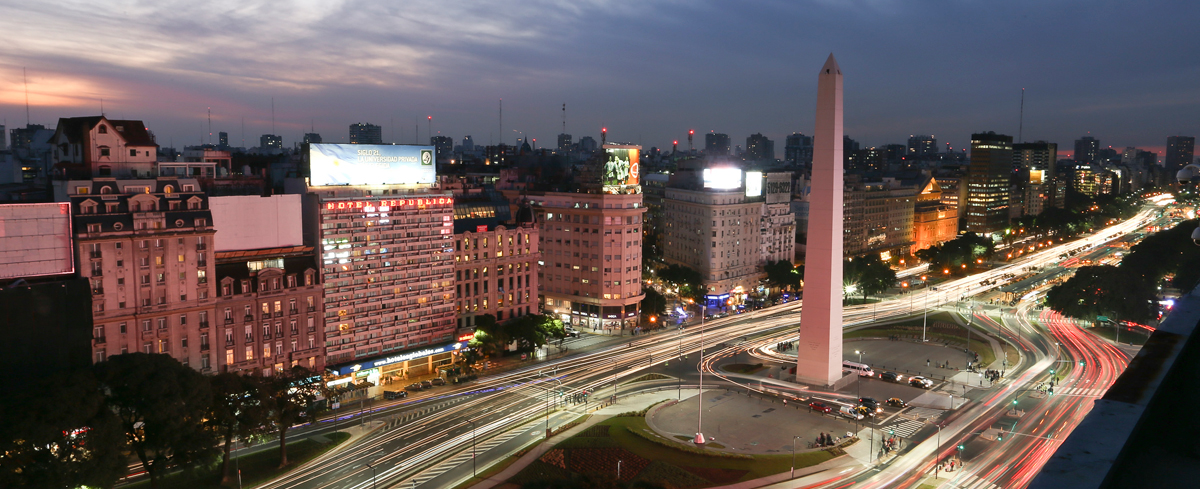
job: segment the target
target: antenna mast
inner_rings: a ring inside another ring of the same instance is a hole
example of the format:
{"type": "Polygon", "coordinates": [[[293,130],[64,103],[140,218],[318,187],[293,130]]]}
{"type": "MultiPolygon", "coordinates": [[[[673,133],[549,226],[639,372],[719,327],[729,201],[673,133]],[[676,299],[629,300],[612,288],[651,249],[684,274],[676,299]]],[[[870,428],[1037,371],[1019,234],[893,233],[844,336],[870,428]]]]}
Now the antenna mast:
{"type": "Polygon", "coordinates": [[[566,105],[567,104],[563,103],[562,108],[562,133],[566,135],[566,105]]]}
{"type": "Polygon", "coordinates": [[[1025,89],[1022,87],[1021,93],[1020,112],[1019,119],[1019,123],[1018,140],[1023,143],[1023,106],[1025,89]]]}
{"type": "Polygon", "coordinates": [[[23,77],[25,88],[25,97],[27,117],[27,126],[31,124],[30,112],[29,95],[26,68],[23,67],[23,77]]]}
{"type": "Polygon", "coordinates": [[[271,117],[272,127],[271,125],[272,130],[271,131],[272,135],[275,135],[275,111],[274,106],[273,97],[271,97],[271,117]]]}
{"type": "Polygon", "coordinates": [[[211,144],[212,133],[211,126],[211,108],[210,106],[207,110],[208,135],[208,144],[211,144]]]}
{"type": "Polygon", "coordinates": [[[503,145],[503,119],[502,102],[502,98],[499,101],[499,134],[501,134],[501,139],[500,144],[503,145]]]}

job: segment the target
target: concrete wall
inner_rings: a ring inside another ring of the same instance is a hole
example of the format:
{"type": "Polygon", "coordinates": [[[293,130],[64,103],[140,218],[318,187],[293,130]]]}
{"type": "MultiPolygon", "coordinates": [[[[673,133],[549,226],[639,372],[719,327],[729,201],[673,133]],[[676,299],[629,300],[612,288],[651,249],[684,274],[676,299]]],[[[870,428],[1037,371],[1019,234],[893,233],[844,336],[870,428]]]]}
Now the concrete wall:
{"type": "Polygon", "coordinates": [[[264,197],[254,196],[235,196],[211,197],[209,202],[215,228],[217,233],[214,239],[216,251],[252,250],[257,249],[296,246],[303,245],[301,196],[293,194],[264,197]]]}

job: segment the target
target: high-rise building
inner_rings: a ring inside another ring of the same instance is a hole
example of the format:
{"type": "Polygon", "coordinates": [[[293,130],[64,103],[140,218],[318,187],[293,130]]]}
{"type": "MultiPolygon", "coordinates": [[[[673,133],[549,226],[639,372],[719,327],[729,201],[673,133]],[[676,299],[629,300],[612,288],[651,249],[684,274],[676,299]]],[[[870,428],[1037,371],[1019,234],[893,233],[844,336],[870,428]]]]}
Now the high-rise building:
{"type": "Polygon", "coordinates": [[[1090,136],[1085,136],[1075,141],[1075,147],[1074,158],[1075,162],[1088,163],[1096,162],[1099,155],[1100,147],[1100,141],[1090,136]]]}
{"type": "Polygon", "coordinates": [[[967,231],[985,235],[1003,231],[1009,224],[1008,198],[1013,161],[1013,148],[1011,136],[997,134],[990,132],[972,134],[970,161],[968,168],[966,201],[965,210],[967,231]]]}
{"type": "Polygon", "coordinates": [[[218,132],[218,148],[223,150],[227,150],[229,148],[228,133],[226,132],[218,132]]]}
{"type": "Polygon", "coordinates": [[[520,208],[514,220],[509,202],[497,192],[476,188],[466,188],[455,192],[454,216],[455,286],[458,333],[460,337],[473,333],[478,316],[489,314],[499,323],[529,314],[539,314],[538,284],[539,266],[539,231],[534,223],[532,210],[527,206],[520,208]]]}
{"type": "Polygon", "coordinates": [[[804,135],[800,133],[794,133],[787,136],[785,142],[785,161],[794,166],[800,166],[807,167],[811,165],[813,154],[813,144],[812,137],[804,135]]]}
{"type": "Polygon", "coordinates": [[[1056,178],[1057,144],[1043,141],[1013,144],[1013,168],[1015,177],[1013,183],[1021,190],[1023,207],[1021,215],[1037,215],[1049,207],[1056,207],[1056,203],[1061,200],[1055,193],[1057,186],[1053,184],[1056,178]]]}
{"type": "Polygon", "coordinates": [[[769,172],[764,174],[759,172],[746,172],[749,193],[754,193],[753,179],[762,178],[762,187],[765,200],[760,221],[760,248],[759,265],[780,261],[794,262],[795,257],[796,217],[791,208],[792,184],[793,172],[769,172]]]}
{"type": "MultiPolygon", "coordinates": [[[[314,178],[288,180],[287,192],[304,194],[305,231],[319,247],[320,281],[324,289],[326,368],[337,377],[333,382],[351,382],[356,374],[378,384],[401,376],[435,372],[438,365],[451,361],[462,344],[456,341],[453,246],[453,196],[435,188],[432,146],[376,145],[380,153],[415,162],[413,166],[381,171],[372,167],[372,183],[327,184],[314,175],[330,172],[316,156],[325,150],[313,144],[306,162],[314,178]]],[[[337,175],[353,171],[353,163],[346,163],[337,175]]]]}
{"type": "Polygon", "coordinates": [[[934,136],[922,135],[911,135],[907,144],[907,151],[909,155],[919,158],[932,157],[938,153],[937,141],[934,136]]]}
{"type": "Polygon", "coordinates": [[[351,144],[382,144],[381,127],[373,124],[365,123],[355,123],[349,125],[349,140],[351,144]]]}
{"type": "Polygon", "coordinates": [[[471,152],[475,150],[475,145],[472,136],[468,135],[463,138],[462,143],[462,150],[465,152],[471,152]]]}
{"type": "Polygon", "coordinates": [[[585,136],[580,139],[578,143],[578,147],[580,151],[586,153],[590,153],[595,152],[598,148],[597,142],[590,136],[585,136]]]}
{"type": "Polygon", "coordinates": [[[746,152],[745,159],[753,161],[773,161],[775,157],[773,141],[764,136],[760,133],[756,133],[746,138],[746,152]]]}
{"type": "Polygon", "coordinates": [[[731,140],[727,134],[711,132],[705,135],[705,147],[704,151],[707,156],[726,156],[730,154],[731,140]]]}
{"type": "Polygon", "coordinates": [[[283,146],[282,137],[278,135],[270,134],[263,134],[260,138],[260,148],[264,150],[282,150],[283,146]]]}
{"type": "Polygon", "coordinates": [[[211,349],[212,321],[216,302],[213,247],[214,228],[207,198],[194,179],[115,180],[98,178],[93,180],[69,181],[63,185],[74,214],[75,247],[81,274],[91,280],[93,324],[103,332],[93,339],[94,359],[100,362],[109,356],[131,352],[164,353],[202,372],[215,372],[222,358],[214,358],[211,349]]]}
{"type": "Polygon", "coordinates": [[[431,137],[430,143],[435,149],[435,156],[438,161],[449,161],[453,155],[453,139],[447,136],[439,135],[431,137]]]}
{"type": "Polygon", "coordinates": [[[844,181],[843,236],[843,253],[847,258],[869,254],[879,254],[885,260],[893,256],[902,256],[910,253],[913,242],[913,215],[918,188],[913,184],[906,184],[890,177],[875,181],[864,181],[861,175],[846,174],[844,181]]]}
{"type": "Polygon", "coordinates": [[[1173,178],[1175,173],[1185,166],[1194,163],[1194,148],[1195,138],[1187,136],[1172,136],[1167,138],[1167,145],[1166,154],[1164,160],[1164,167],[1173,178]]]}
{"type": "Polygon", "coordinates": [[[310,143],[322,143],[322,136],[318,133],[305,133],[303,137],[303,143],[309,144],[310,143]]]}
{"type": "Polygon", "coordinates": [[[557,152],[564,154],[569,152],[571,148],[572,144],[572,135],[564,133],[560,133],[557,137],[557,152]]]}

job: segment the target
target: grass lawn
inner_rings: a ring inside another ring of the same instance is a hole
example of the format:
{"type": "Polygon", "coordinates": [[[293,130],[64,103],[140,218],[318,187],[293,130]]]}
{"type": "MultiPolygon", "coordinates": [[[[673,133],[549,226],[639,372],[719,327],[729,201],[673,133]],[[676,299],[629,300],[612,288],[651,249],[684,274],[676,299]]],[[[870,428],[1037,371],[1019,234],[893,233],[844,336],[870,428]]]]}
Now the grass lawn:
{"type": "MultiPolygon", "coordinates": [[[[789,470],[792,465],[792,454],[768,455],[756,455],[751,459],[724,457],[690,452],[652,442],[632,432],[649,429],[643,417],[615,417],[598,424],[608,428],[580,434],[557,445],[541,459],[528,467],[512,479],[509,483],[523,483],[544,478],[564,478],[580,473],[567,467],[585,467],[597,471],[619,453],[624,453],[626,471],[621,480],[657,480],[675,487],[707,487],[755,479],[789,470]],[[629,460],[631,455],[641,461],[629,460]]],[[[805,467],[821,463],[834,457],[833,453],[822,451],[798,453],[796,457],[796,467],[805,467]]]]}
{"type": "MultiPolygon", "coordinates": [[[[936,343],[950,341],[966,343],[967,337],[967,332],[965,328],[954,323],[952,318],[947,316],[943,318],[932,314],[929,318],[929,327],[926,332],[926,337],[929,342],[936,343]],[[941,327],[933,327],[936,321],[941,327]],[[946,324],[953,324],[953,327],[947,327],[946,324]]],[[[921,335],[922,321],[910,322],[867,327],[844,332],[843,338],[887,337],[894,335],[921,335]]],[[[989,365],[995,361],[996,357],[989,342],[980,338],[978,333],[971,334],[970,349],[979,354],[981,365],[989,365]]],[[[1016,358],[1010,358],[1010,362],[1014,362],[1016,358]]]]}
{"type": "MultiPolygon", "coordinates": [[[[283,469],[278,469],[279,459],[278,443],[271,444],[271,449],[240,457],[238,464],[241,468],[243,488],[250,488],[288,472],[335,447],[350,437],[348,433],[338,432],[324,435],[328,442],[319,443],[307,437],[288,444],[288,453],[289,465],[283,469]]],[[[224,486],[220,484],[220,463],[207,467],[201,468],[190,474],[185,472],[168,475],[161,480],[161,487],[173,489],[202,489],[228,487],[237,488],[236,475],[232,485],[224,486]]],[[[151,487],[148,479],[124,487],[140,489],[151,487]]],[[[231,456],[230,464],[235,463],[231,456]]]]}
{"type": "MultiPolygon", "coordinates": [[[[1120,332],[1120,340],[1122,344],[1143,345],[1148,338],[1147,334],[1143,332],[1133,331],[1127,328],[1123,328],[1120,332]]],[[[1117,332],[1117,328],[1112,326],[1101,326],[1099,327],[1085,328],[1085,330],[1110,341],[1116,341],[1117,332]]]]}
{"type": "Polygon", "coordinates": [[[753,374],[768,368],[761,364],[754,365],[744,364],[729,364],[720,366],[720,368],[731,373],[746,374],[753,374]]]}

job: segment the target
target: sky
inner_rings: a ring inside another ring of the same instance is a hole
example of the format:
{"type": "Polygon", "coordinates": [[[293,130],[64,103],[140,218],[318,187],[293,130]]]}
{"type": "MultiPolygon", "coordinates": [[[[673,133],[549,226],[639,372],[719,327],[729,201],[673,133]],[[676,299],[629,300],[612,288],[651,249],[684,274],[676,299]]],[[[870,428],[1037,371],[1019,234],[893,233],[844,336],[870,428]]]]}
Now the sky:
{"type": "Polygon", "coordinates": [[[667,148],[694,128],[699,149],[706,131],[726,132],[738,146],[753,132],[776,140],[776,156],[781,158],[787,133],[813,133],[817,74],[829,53],[835,54],[844,74],[845,133],[865,146],[904,143],[911,134],[930,134],[960,150],[973,132],[991,131],[1018,136],[1022,87],[1025,91],[1022,139],[1058,142],[1061,154],[1070,153],[1075,139],[1088,134],[1119,150],[1127,145],[1161,152],[1169,135],[1200,136],[1200,36],[1195,35],[1200,2],[885,0],[747,1],[654,0],[406,1],[56,1],[0,1],[0,120],[10,128],[25,124],[27,87],[30,121],[53,127],[59,117],[96,115],[143,120],[164,147],[209,142],[208,110],[213,133],[227,131],[232,145],[256,146],[260,134],[276,132],[288,147],[314,129],[328,142],[347,141],[349,123],[366,122],[383,126],[384,142],[428,142],[430,132],[487,144],[529,136],[550,147],[562,128],[564,102],[567,134],[596,137],[607,126],[610,140],[667,148]]]}

